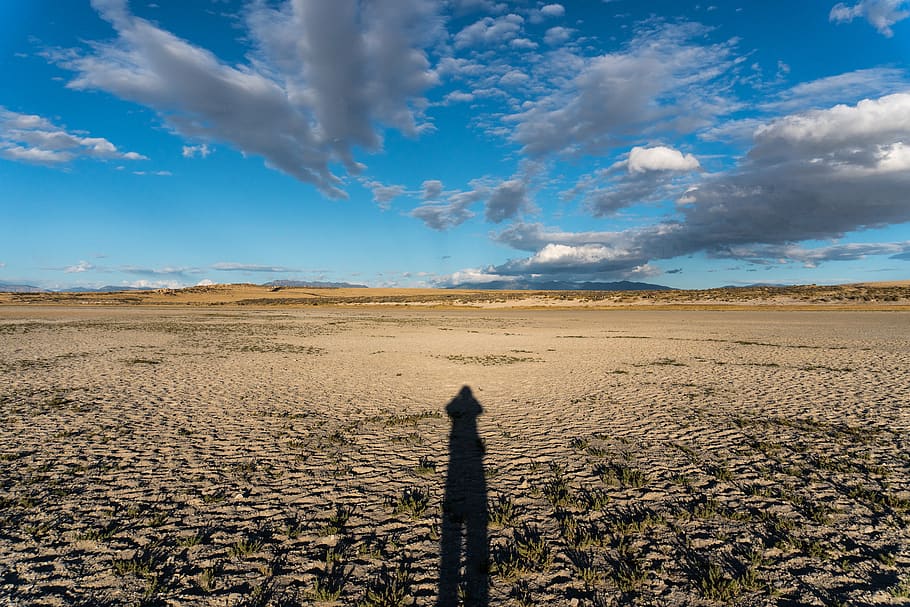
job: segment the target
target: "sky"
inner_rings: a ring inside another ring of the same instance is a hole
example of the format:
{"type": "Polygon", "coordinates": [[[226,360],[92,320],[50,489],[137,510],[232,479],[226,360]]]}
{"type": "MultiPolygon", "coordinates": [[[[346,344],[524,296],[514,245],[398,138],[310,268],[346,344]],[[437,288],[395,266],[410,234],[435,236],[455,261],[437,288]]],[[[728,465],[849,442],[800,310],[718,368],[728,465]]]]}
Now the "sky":
{"type": "Polygon", "coordinates": [[[910,0],[698,1],[575,0],[562,2],[473,0],[3,0],[0,11],[0,281],[56,289],[78,286],[180,287],[200,284],[308,280],[405,287],[631,280],[688,289],[755,284],[822,284],[910,279],[910,0]]]}

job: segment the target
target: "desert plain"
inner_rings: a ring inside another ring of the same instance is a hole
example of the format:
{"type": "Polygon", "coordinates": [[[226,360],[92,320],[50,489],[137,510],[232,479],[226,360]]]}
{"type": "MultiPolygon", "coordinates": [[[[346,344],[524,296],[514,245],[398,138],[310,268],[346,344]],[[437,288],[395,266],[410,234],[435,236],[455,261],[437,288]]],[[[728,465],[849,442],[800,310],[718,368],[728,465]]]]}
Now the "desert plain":
{"type": "Polygon", "coordinates": [[[855,289],[842,297],[814,291],[702,296],[600,296],[397,293],[282,292],[251,287],[233,299],[220,289],[144,294],[0,295],[0,605],[719,605],[897,605],[910,603],[910,316],[906,285],[855,289]],[[442,546],[455,550],[463,568],[440,568],[442,546]],[[469,419],[452,411],[468,402],[482,413],[469,419]]]}

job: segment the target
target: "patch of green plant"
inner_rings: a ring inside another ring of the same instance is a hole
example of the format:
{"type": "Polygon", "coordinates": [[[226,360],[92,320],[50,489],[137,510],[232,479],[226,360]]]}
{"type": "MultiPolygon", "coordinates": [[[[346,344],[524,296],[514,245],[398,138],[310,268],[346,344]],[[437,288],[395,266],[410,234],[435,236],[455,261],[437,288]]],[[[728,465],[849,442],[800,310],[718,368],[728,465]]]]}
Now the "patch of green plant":
{"type": "Polygon", "coordinates": [[[620,591],[626,593],[632,592],[638,589],[647,580],[648,574],[648,570],[647,563],[641,558],[634,555],[629,551],[620,552],[620,557],[614,562],[614,566],[612,574],[612,580],[620,591]]]}
{"type": "Polygon", "coordinates": [[[419,475],[431,475],[436,473],[436,465],[434,461],[427,456],[421,456],[417,465],[414,469],[414,472],[419,475]]]}
{"type": "Polygon", "coordinates": [[[312,598],[321,602],[332,602],[338,600],[354,568],[346,568],[340,555],[330,548],[326,552],[322,567],[318,569],[311,591],[312,598]]]}
{"type": "Polygon", "coordinates": [[[443,357],[451,361],[466,364],[478,364],[482,366],[489,366],[506,365],[527,362],[543,362],[539,358],[515,356],[513,355],[502,355],[491,354],[487,355],[474,356],[458,355],[448,355],[443,357]]]}
{"type": "Polygon", "coordinates": [[[335,535],[341,533],[355,511],[354,507],[341,504],[336,504],[334,510],[327,522],[322,529],[322,535],[326,536],[335,535]]]}
{"type": "Polygon", "coordinates": [[[393,569],[385,566],[382,569],[366,589],[363,600],[359,603],[359,607],[402,607],[413,600],[410,594],[410,589],[413,580],[408,566],[401,564],[393,569]]]}
{"type": "Polygon", "coordinates": [[[514,522],[518,514],[518,507],[510,497],[503,495],[499,495],[492,499],[489,506],[489,522],[491,526],[498,527],[502,527],[510,525],[514,522]]]}
{"type": "Polygon", "coordinates": [[[406,487],[398,497],[394,509],[395,514],[406,514],[415,519],[419,518],[429,509],[430,497],[428,492],[419,488],[413,487],[406,487]]]}
{"type": "Polygon", "coordinates": [[[217,585],[216,579],[218,574],[218,567],[214,566],[205,568],[194,577],[193,581],[197,588],[206,594],[210,594],[216,589],[217,585]]]}
{"type": "Polygon", "coordinates": [[[741,587],[738,580],[726,574],[721,566],[715,563],[709,561],[704,563],[697,583],[698,589],[705,598],[716,601],[725,602],[729,602],[738,596],[741,592],[741,587]]]}
{"type": "Polygon", "coordinates": [[[234,543],[229,550],[229,555],[236,557],[241,557],[250,555],[261,551],[264,546],[264,542],[255,537],[248,537],[234,543]]]}

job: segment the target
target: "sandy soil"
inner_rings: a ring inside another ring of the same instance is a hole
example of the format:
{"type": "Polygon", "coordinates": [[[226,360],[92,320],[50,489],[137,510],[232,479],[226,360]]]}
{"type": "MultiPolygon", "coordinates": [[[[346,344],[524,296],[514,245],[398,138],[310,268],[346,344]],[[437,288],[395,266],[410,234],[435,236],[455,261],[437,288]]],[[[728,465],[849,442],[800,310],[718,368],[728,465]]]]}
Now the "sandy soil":
{"type": "Polygon", "coordinates": [[[298,604],[435,605],[440,587],[452,592],[440,604],[539,605],[847,605],[908,604],[910,585],[910,312],[777,312],[448,310],[379,308],[248,309],[0,306],[0,605],[294,605],[298,604]],[[440,543],[465,529],[488,553],[489,568],[440,581],[440,543]],[[474,400],[484,411],[459,432],[445,413],[474,400]],[[449,467],[469,470],[482,465],[483,477],[447,478],[449,467]],[[453,400],[466,385],[472,397],[453,400]]]}

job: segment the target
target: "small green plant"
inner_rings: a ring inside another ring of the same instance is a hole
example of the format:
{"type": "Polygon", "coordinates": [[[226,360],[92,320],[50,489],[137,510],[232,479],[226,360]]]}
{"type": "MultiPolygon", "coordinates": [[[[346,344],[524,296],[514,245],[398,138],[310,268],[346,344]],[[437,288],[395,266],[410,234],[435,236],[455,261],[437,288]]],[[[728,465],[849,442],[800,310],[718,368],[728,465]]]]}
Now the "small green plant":
{"type": "Polygon", "coordinates": [[[521,580],[516,583],[511,589],[509,595],[520,607],[531,607],[535,605],[535,603],[531,589],[527,581],[521,580]]]}
{"type": "Polygon", "coordinates": [[[580,501],[586,511],[603,511],[609,503],[610,501],[609,493],[601,488],[596,488],[592,490],[584,490],[581,494],[580,501]]]}
{"type": "Polygon", "coordinates": [[[335,506],[334,511],[322,529],[322,534],[326,536],[335,535],[341,533],[355,511],[355,507],[339,504],[335,506]]]}
{"type": "Polygon", "coordinates": [[[733,472],[729,469],[725,463],[720,463],[707,466],[707,471],[718,479],[718,480],[728,482],[733,480],[734,476],[733,472]]]}
{"type": "Polygon", "coordinates": [[[513,537],[516,550],[520,558],[532,569],[540,571],[547,569],[552,563],[553,557],[545,539],[539,529],[535,526],[530,526],[526,525],[520,530],[515,530],[513,537]]]}
{"type": "Polygon", "coordinates": [[[586,552],[574,550],[570,550],[568,554],[570,561],[575,568],[586,589],[591,589],[602,582],[602,574],[595,565],[594,556],[591,552],[586,552]]]}
{"type": "Polygon", "coordinates": [[[910,577],[905,577],[898,580],[894,585],[890,586],[887,590],[890,595],[896,598],[910,598],[910,577]]]}
{"type": "Polygon", "coordinates": [[[489,523],[495,527],[503,527],[512,524],[517,516],[518,512],[518,508],[514,501],[508,496],[501,495],[496,497],[491,501],[489,511],[489,523]]]}
{"type": "Polygon", "coordinates": [[[409,487],[404,489],[397,499],[394,510],[396,514],[408,514],[412,519],[420,518],[428,509],[430,500],[430,496],[428,492],[419,488],[409,487]]]}
{"type": "Polygon", "coordinates": [[[262,550],[264,543],[256,537],[248,537],[242,540],[239,540],[232,545],[229,551],[230,556],[241,557],[256,553],[262,550]]]}
{"type": "Polygon", "coordinates": [[[612,579],[620,591],[626,593],[635,591],[642,585],[647,578],[648,574],[648,568],[644,560],[632,554],[630,550],[625,550],[620,552],[620,557],[614,563],[614,567],[612,579]]]}
{"type": "Polygon", "coordinates": [[[738,581],[725,575],[723,568],[715,563],[705,561],[698,582],[698,588],[704,597],[710,600],[726,602],[730,601],[740,594],[741,589],[738,581]]]}
{"type": "Polygon", "coordinates": [[[348,568],[343,564],[342,555],[336,553],[332,547],[326,550],[323,567],[318,570],[312,589],[312,595],[315,600],[323,602],[329,602],[336,601],[341,595],[345,585],[349,578],[353,568],[348,568]]]}
{"type": "Polygon", "coordinates": [[[565,471],[560,467],[555,465],[550,467],[554,476],[542,486],[542,492],[544,496],[554,508],[561,508],[570,506],[573,502],[571,491],[565,476],[565,471]]]}
{"type": "Polygon", "coordinates": [[[189,548],[201,544],[205,541],[206,537],[204,533],[194,533],[193,535],[185,536],[179,538],[178,543],[180,546],[189,548]]]}
{"type": "Polygon", "coordinates": [[[411,600],[410,589],[412,577],[408,566],[403,564],[393,569],[384,567],[369,585],[359,607],[403,607],[411,600]]]}
{"type": "Polygon", "coordinates": [[[195,576],[194,581],[195,584],[203,593],[208,594],[212,593],[217,587],[216,579],[218,574],[218,567],[213,566],[204,568],[200,573],[195,576]]]}
{"type": "Polygon", "coordinates": [[[436,473],[436,464],[430,458],[426,456],[422,456],[419,460],[418,465],[414,468],[414,472],[419,475],[431,475],[436,473]]]}

